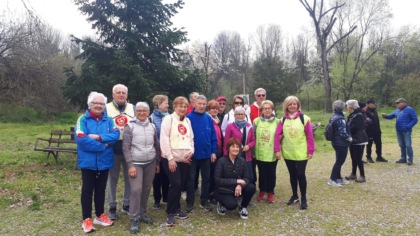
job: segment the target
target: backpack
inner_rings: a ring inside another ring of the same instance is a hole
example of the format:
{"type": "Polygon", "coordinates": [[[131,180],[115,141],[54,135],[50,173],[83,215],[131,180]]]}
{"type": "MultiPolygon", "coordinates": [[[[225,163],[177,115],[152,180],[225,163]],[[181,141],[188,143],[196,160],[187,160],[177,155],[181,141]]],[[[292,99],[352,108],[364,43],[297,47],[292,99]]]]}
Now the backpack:
{"type": "Polygon", "coordinates": [[[340,119],[341,119],[341,117],[330,121],[325,128],[324,132],[324,136],[327,141],[332,141],[334,137],[334,131],[333,126],[334,122],[340,119]]]}
{"type": "MultiPolygon", "coordinates": [[[[304,115],[302,112],[300,115],[299,113],[299,117],[300,119],[302,124],[305,125],[304,122],[304,115]]],[[[284,116],[282,119],[282,123],[283,125],[286,119],[284,116]]]]}

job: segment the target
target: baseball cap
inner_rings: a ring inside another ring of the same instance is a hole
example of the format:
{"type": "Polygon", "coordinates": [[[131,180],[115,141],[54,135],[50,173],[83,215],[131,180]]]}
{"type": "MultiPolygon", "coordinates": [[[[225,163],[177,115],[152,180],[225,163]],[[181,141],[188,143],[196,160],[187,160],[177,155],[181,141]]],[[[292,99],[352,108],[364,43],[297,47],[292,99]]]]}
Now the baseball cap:
{"type": "Polygon", "coordinates": [[[395,103],[399,103],[403,102],[406,103],[406,100],[403,98],[398,98],[395,102],[395,103]]]}
{"type": "Polygon", "coordinates": [[[219,101],[217,102],[221,101],[225,101],[226,103],[227,99],[223,96],[220,96],[216,98],[216,101],[219,101]]]}

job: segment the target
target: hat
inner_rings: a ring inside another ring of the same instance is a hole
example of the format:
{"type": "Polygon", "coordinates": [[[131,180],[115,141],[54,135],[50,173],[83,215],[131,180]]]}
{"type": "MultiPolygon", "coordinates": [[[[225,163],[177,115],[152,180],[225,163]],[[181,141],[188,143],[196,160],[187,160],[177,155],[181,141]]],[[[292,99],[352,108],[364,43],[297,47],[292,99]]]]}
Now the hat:
{"type": "Polygon", "coordinates": [[[225,101],[226,103],[227,99],[223,96],[220,96],[216,98],[216,101],[219,101],[217,102],[221,101],[225,101]]]}
{"type": "Polygon", "coordinates": [[[398,98],[395,102],[395,103],[399,103],[403,102],[406,103],[406,100],[403,98],[398,98]]]}
{"type": "Polygon", "coordinates": [[[369,99],[369,101],[368,99],[366,103],[369,104],[375,104],[375,100],[373,99],[369,99]]]}
{"type": "Polygon", "coordinates": [[[367,104],[364,102],[359,102],[359,106],[361,109],[365,107],[366,107],[367,104]]]}

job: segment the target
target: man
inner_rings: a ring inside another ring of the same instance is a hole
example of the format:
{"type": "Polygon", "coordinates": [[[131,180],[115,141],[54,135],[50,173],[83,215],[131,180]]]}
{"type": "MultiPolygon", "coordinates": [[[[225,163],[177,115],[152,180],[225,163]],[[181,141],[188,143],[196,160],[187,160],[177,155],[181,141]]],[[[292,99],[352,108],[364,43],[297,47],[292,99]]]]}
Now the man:
{"type": "Polygon", "coordinates": [[[406,163],[409,165],[413,165],[413,152],[411,139],[412,133],[412,128],[417,124],[418,120],[415,110],[411,107],[407,105],[405,98],[400,98],[395,101],[397,109],[392,113],[388,115],[382,112],[382,117],[386,119],[391,119],[396,118],[396,128],[398,141],[401,151],[401,158],[395,163],[406,163]]]}
{"type": "Polygon", "coordinates": [[[263,101],[266,100],[266,90],[262,88],[257,88],[254,93],[255,102],[251,105],[249,107],[246,112],[250,117],[251,121],[252,125],[253,124],[253,120],[258,117],[261,116],[262,112],[260,109],[260,106],[263,101]]]}
{"type": "Polygon", "coordinates": [[[124,184],[124,190],[122,212],[127,213],[129,212],[130,186],[127,165],[122,150],[122,141],[124,126],[132,120],[135,116],[135,106],[132,104],[127,102],[128,92],[128,88],[124,85],[118,84],[114,86],[112,91],[113,101],[106,105],[106,109],[107,115],[113,119],[121,134],[118,141],[114,146],[114,167],[109,171],[108,178],[108,198],[109,210],[108,217],[112,220],[116,220],[118,216],[116,212],[117,205],[116,196],[118,180],[119,179],[121,164],[123,168],[124,184]]]}
{"type": "Polygon", "coordinates": [[[220,122],[219,121],[219,126],[223,125],[222,124],[223,119],[226,113],[225,111],[226,109],[226,104],[227,100],[224,96],[220,96],[216,98],[216,100],[219,104],[218,111],[218,113],[217,117],[219,118],[220,122]]]}
{"type": "Polygon", "coordinates": [[[372,153],[372,147],[373,143],[375,143],[376,149],[376,154],[377,156],[376,161],[379,162],[388,162],[382,155],[382,148],[381,133],[379,116],[378,116],[376,104],[374,99],[369,99],[367,102],[367,108],[365,112],[366,116],[370,119],[371,123],[367,126],[366,130],[367,136],[368,134],[369,140],[367,146],[366,153],[367,161],[370,163],[374,163],[374,162],[371,155],[372,153]]]}
{"type": "Polygon", "coordinates": [[[191,122],[192,129],[194,134],[194,143],[195,151],[192,159],[190,171],[190,177],[187,186],[187,197],[186,199],[187,205],[186,209],[188,213],[193,211],[195,196],[195,181],[197,173],[197,168],[199,168],[201,173],[201,190],[200,201],[201,199],[200,207],[207,211],[211,211],[212,208],[208,200],[208,197],[210,185],[210,163],[216,161],[217,147],[217,143],[218,141],[212,119],[206,112],[207,98],[203,95],[198,95],[194,101],[195,107],[190,114],[187,115],[191,122]]]}
{"type": "Polygon", "coordinates": [[[196,98],[196,97],[200,94],[196,92],[192,92],[191,94],[190,92],[189,99],[189,103],[190,103],[188,108],[187,110],[187,114],[188,114],[193,110],[194,106],[194,102],[196,98]]]}

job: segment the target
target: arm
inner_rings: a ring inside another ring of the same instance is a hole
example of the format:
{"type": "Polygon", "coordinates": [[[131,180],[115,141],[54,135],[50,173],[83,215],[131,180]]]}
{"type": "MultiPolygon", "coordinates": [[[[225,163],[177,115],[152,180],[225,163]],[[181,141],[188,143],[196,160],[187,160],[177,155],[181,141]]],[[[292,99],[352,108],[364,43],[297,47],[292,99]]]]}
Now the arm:
{"type": "Polygon", "coordinates": [[[410,121],[407,125],[407,128],[411,130],[417,123],[418,122],[418,118],[414,109],[410,109],[410,111],[409,115],[410,121]]]}
{"type": "Polygon", "coordinates": [[[222,133],[225,138],[225,134],[228,124],[227,125],[228,121],[229,120],[227,120],[229,112],[225,114],[223,120],[221,127],[222,133]]]}
{"type": "Polygon", "coordinates": [[[281,148],[281,141],[283,133],[283,128],[282,121],[280,121],[277,126],[276,131],[274,135],[274,152],[280,152],[281,148]]]}
{"type": "Polygon", "coordinates": [[[227,148],[227,141],[233,136],[232,127],[231,125],[228,125],[226,129],[226,133],[224,137],[223,154],[224,156],[228,155],[227,148]]]}
{"type": "Polygon", "coordinates": [[[169,161],[173,159],[174,158],[172,155],[169,137],[170,137],[171,124],[171,120],[172,118],[170,114],[163,119],[161,127],[160,140],[160,144],[162,157],[169,159],[167,160],[169,161]]]}
{"type": "Polygon", "coordinates": [[[304,130],[306,135],[307,145],[307,154],[312,156],[315,150],[314,138],[313,134],[312,127],[310,120],[309,119],[304,128],[304,130]]]}
{"type": "Polygon", "coordinates": [[[256,143],[256,141],[255,136],[253,128],[250,128],[248,135],[248,138],[249,142],[247,144],[250,148],[251,149],[255,147],[256,143]]]}
{"type": "Polygon", "coordinates": [[[133,167],[133,160],[131,151],[132,141],[133,135],[131,127],[127,124],[124,128],[123,138],[122,143],[122,150],[128,167],[133,167]]]}
{"type": "Polygon", "coordinates": [[[388,119],[394,119],[396,116],[397,118],[397,116],[400,111],[399,109],[396,109],[393,113],[383,116],[383,118],[388,119]]]}
{"type": "Polygon", "coordinates": [[[346,120],[339,118],[341,119],[337,119],[339,120],[334,121],[337,125],[339,134],[342,138],[350,142],[353,140],[347,131],[347,125],[345,121],[346,120]]]}
{"type": "Polygon", "coordinates": [[[218,143],[218,141],[215,128],[213,122],[212,118],[208,115],[208,124],[211,128],[211,152],[216,155],[218,151],[217,145],[218,143]]]}

